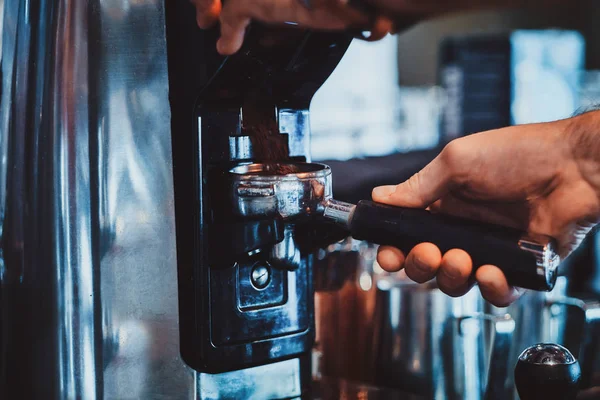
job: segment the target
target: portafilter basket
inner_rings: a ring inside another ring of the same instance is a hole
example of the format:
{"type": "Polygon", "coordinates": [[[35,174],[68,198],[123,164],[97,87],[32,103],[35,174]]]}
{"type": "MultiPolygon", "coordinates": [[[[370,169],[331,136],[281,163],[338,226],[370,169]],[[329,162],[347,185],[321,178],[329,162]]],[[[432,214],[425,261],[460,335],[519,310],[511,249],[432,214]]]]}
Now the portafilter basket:
{"type": "Polygon", "coordinates": [[[232,204],[234,212],[237,216],[253,218],[268,217],[279,217],[286,220],[298,218],[309,218],[324,213],[325,205],[332,197],[331,169],[327,165],[316,163],[276,163],[264,164],[260,163],[241,165],[230,170],[232,204]]]}

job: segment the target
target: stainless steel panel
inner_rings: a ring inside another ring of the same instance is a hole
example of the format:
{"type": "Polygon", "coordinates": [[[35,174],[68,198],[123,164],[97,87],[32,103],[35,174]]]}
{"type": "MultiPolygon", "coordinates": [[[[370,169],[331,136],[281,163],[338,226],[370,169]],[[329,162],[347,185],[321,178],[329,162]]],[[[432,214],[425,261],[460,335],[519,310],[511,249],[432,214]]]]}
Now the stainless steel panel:
{"type": "Polygon", "coordinates": [[[198,374],[186,366],[179,355],[178,303],[169,102],[163,1],[154,0],[42,0],[38,1],[5,0],[2,36],[2,100],[0,112],[0,214],[2,220],[1,309],[0,398],[88,399],[180,399],[215,398],[214,384],[228,388],[227,396],[254,396],[296,393],[301,381],[297,360],[225,375],[198,374]],[[278,386],[257,378],[266,369],[277,370],[278,386]]]}
{"type": "Polygon", "coordinates": [[[98,58],[89,65],[97,71],[97,81],[89,84],[96,85],[98,114],[93,124],[94,136],[98,138],[97,160],[91,162],[98,165],[98,233],[101,309],[95,311],[102,314],[105,352],[103,379],[104,397],[112,399],[165,398],[182,399],[193,398],[195,394],[194,373],[183,364],[179,356],[178,305],[170,130],[164,13],[162,2],[155,0],[101,1],[98,11],[98,58]]]}
{"type": "Polygon", "coordinates": [[[6,264],[2,280],[3,334],[3,386],[8,392],[47,398],[107,398],[111,399],[194,398],[195,376],[180,360],[178,347],[177,284],[172,185],[168,90],[163,7],[160,1],[88,1],[68,0],[35,2],[12,0],[6,2],[3,62],[2,151],[7,155],[8,177],[3,244],[6,264]],[[16,381],[27,373],[28,388],[18,387],[16,381]]]}
{"type": "Polygon", "coordinates": [[[245,370],[213,375],[201,374],[198,386],[199,390],[198,398],[214,400],[225,399],[263,400],[268,399],[287,399],[299,397],[301,393],[300,363],[298,359],[291,359],[280,363],[270,364],[245,370]],[[264,381],[268,376],[269,385],[258,385],[254,383],[264,381]]]}

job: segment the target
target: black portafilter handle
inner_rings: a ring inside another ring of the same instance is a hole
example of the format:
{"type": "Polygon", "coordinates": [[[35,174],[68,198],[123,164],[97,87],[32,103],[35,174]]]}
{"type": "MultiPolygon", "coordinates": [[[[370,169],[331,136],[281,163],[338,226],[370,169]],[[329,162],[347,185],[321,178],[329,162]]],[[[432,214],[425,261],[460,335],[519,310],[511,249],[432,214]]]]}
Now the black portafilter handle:
{"type": "Polygon", "coordinates": [[[569,400],[576,399],[578,393],[581,376],[581,370],[578,362],[568,349],[556,344],[541,343],[530,347],[523,351],[519,357],[515,370],[515,383],[520,400],[532,400],[536,399],[551,400],[569,400]]]}
{"type": "Polygon", "coordinates": [[[511,285],[518,287],[540,291],[551,291],[556,283],[558,266],[560,259],[554,250],[553,239],[543,236],[533,236],[515,229],[434,213],[421,209],[404,208],[385,205],[369,201],[361,201],[356,205],[330,200],[325,205],[324,217],[346,226],[354,239],[368,241],[376,244],[396,247],[406,253],[419,243],[427,242],[432,243],[439,247],[442,253],[452,249],[461,249],[470,254],[475,269],[483,265],[494,265],[501,269],[511,285]]]}

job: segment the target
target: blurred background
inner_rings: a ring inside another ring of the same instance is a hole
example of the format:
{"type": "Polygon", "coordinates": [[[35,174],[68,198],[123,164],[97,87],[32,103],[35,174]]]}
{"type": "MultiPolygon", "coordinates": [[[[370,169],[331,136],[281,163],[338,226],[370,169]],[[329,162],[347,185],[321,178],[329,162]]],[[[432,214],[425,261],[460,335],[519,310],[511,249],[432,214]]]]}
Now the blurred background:
{"type": "MultiPolygon", "coordinates": [[[[534,12],[517,10],[496,12],[492,11],[453,14],[420,23],[374,44],[355,40],[337,69],[315,97],[311,106],[312,152],[314,160],[328,162],[334,171],[334,191],[337,197],[351,201],[369,198],[372,187],[383,184],[395,184],[405,180],[431,160],[447,142],[459,136],[515,124],[549,121],[568,117],[600,102],[600,6],[598,2],[586,1],[534,12]]],[[[581,274],[587,287],[600,294],[600,274],[590,265],[597,265],[598,239],[590,238],[580,252],[585,259],[581,274]]]]}
{"type": "MultiPolygon", "coordinates": [[[[450,140],[472,133],[519,124],[563,119],[600,104],[600,2],[566,2],[564,7],[535,11],[474,12],[451,15],[424,22],[376,43],[355,41],[333,75],[316,95],[311,106],[312,144],[313,159],[328,163],[333,169],[333,191],[336,198],[352,202],[370,198],[373,186],[401,183],[429,163],[450,140]]],[[[522,350],[536,343],[561,343],[586,363],[585,376],[600,378],[600,238],[594,233],[563,265],[558,285],[551,293],[528,293],[510,307],[501,309],[483,303],[476,289],[463,298],[455,299],[442,294],[432,281],[428,287],[413,286],[402,272],[388,275],[376,264],[376,246],[351,242],[329,249],[329,255],[323,258],[323,271],[335,271],[344,277],[327,275],[325,289],[317,294],[317,351],[323,376],[333,376],[421,393],[435,399],[482,398],[485,387],[513,387],[511,370],[522,350]],[[459,333],[453,320],[469,314],[510,315],[515,323],[508,348],[493,345],[494,328],[486,327],[484,335],[459,333]],[[479,367],[484,353],[489,366],[496,362],[499,354],[509,354],[508,371],[499,365],[496,371],[479,367]]],[[[518,399],[515,392],[499,398],[518,399]]]]}

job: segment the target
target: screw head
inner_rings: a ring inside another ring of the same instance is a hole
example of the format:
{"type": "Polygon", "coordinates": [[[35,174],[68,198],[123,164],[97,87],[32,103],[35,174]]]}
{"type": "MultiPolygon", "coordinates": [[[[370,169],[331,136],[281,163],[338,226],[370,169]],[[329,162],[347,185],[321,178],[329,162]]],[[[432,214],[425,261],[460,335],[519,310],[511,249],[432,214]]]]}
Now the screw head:
{"type": "Polygon", "coordinates": [[[259,290],[266,288],[269,284],[271,280],[271,272],[269,266],[262,263],[258,263],[252,268],[251,275],[251,282],[254,287],[259,290]]]}

